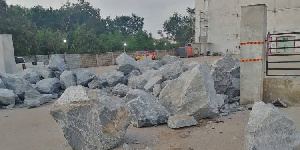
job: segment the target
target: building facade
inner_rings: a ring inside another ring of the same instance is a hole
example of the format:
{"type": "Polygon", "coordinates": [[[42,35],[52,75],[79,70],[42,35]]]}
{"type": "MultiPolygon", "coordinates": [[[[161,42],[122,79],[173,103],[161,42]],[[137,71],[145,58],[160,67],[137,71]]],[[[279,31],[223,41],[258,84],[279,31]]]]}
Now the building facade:
{"type": "MultiPolygon", "coordinates": [[[[207,50],[223,54],[229,52],[236,54],[240,54],[240,42],[241,10],[241,6],[244,6],[260,4],[267,4],[267,25],[268,23],[267,29],[269,33],[275,33],[300,32],[300,0],[195,0],[196,15],[195,34],[195,43],[201,45],[201,52],[205,52],[207,50]]],[[[291,35],[277,36],[271,36],[270,40],[284,40],[299,39],[300,35],[296,34],[289,34],[291,35]]],[[[288,42],[284,43],[274,43],[270,44],[271,48],[279,47],[283,47],[300,46],[300,42],[288,42]]],[[[278,50],[274,49],[273,52],[288,52],[295,51],[300,52],[300,49],[282,49],[278,50]]]]}

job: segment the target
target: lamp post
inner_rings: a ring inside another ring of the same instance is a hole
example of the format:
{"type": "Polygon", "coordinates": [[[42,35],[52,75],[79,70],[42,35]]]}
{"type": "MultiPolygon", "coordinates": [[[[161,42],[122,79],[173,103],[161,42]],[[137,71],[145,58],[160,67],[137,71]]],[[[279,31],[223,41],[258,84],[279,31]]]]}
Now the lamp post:
{"type": "Polygon", "coordinates": [[[126,48],[127,44],[125,42],[124,44],[124,53],[126,53],[126,48]]]}

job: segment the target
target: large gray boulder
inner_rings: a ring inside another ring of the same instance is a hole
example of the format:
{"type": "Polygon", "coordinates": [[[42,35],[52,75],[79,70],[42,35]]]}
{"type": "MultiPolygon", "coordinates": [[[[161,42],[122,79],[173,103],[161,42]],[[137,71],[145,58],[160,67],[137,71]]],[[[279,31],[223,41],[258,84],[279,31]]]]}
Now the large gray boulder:
{"type": "Polygon", "coordinates": [[[76,73],[77,85],[81,85],[87,87],[88,87],[88,83],[92,80],[93,76],[93,73],[91,71],[87,70],[77,70],[76,73]]]}
{"type": "Polygon", "coordinates": [[[194,61],[192,61],[192,62],[188,64],[188,67],[187,65],[188,70],[191,70],[195,67],[199,65],[199,63],[194,61]]]}
{"type": "Polygon", "coordinates": [[[29,83],[34,84],[35,84],[41,80],[42,76],[34,71],[33,69],[26,69],[24,70],[20,73],[21,77],[28,81],[29,83]]]}
{"type": "Polygon", "coordinates": [[[102,89],[105,85],[106,87],[107,83],[104,79],[100,79],[98,76],[94,76],[92,80],[88,83],[88,87],[91,89],[102,89]]]}
{"type": "Polygon", "coordinates": [[[47,78],[49,79],[44,79],[40,81],[36,84],[37,88],[38,91],[43,94],[51,94],[58,93],[60,89],[61,85],[60,84],[60,80],[59,80],[56,78],[47,78]]]}
{"type": "Polygon", "coordinates": [[[168,117],[169,116],[168,112],[155,98],[143,95],[142,95],[128,102],[126,105],[128,109],[131,113],[133,117],[132,122],[132,124],[136,127],[146,127],[156,125],[163,124],[167,123],[168,117]]]}
{"type": "Polygon", "coordinates": [[[122,97],[126,96],[127,93],[131,90],[132,90],[129,86],[122,84],[118,83],[120,84],[117,84],[114,88],[113,86],[112,92],[115,96],[122,97]]]}
{"type": "Polygon", "coordinates": [[[9,108],[7,109],[14,107],[15,103],[15,95],[12,90],[5,89],[1,89],[0,87],[0,107],[3,108],[9,108]]]}
{"type": "Polygon", "coordinates": [[[38,107],[45,103],[49,102],[54,99],[56,98],[56,96],[51,94],[40,94],[37,90],[33,89],[29,89],[31,90],[27,90],[25,94],[24,106],[29,108],[33,108],[38,107]]]}
{"type": "Polygon", "coordinates": [[[245,130],[245,150],[292,150],[296,149],[296,147],[300,145],[300,135],[298,131],[297,133],[296,127],[293,121],[287,117],[282,114],[278,109],[271,104],[266,104],[262,102],[256,102],[252,108],[250,115],[249,121],[245,130]]]}
{"type": "Polygon", "coordinates": [[[50,110],[51,114],[63,131],[64,135],[67,140],[69,145],[75,150],[86,150],[90,149],[97,150],[107,150],[112,149],[118,146],[122,141],[124,137],[128,127],[130,123],[130,117],[129,113],[124,106],[124,102],[120,99],[116,97],[111,97],[104,94],[98,90],[87,91],[87,89],[81,86],[68,88],[58,101],[54,103],[50,110]]]}
{"type": "Polygon", "coordinates": [[[125,53],[124,53],[120,55],[116,58],[116,59],[118,66],[118,70],[122,72],[127,75],[128,74],[134,70],[136,69],[139,70],[139,68],[138,64],[136,60],[125,53]]]}
{"type": "Polygon", "coordinates": [[[154,85],[159,84],[161,84],[163,79],[162,80],[162,76],[154,76],[154,77],[150,79],[144,87],[145,90],[151,92],[153,92],[154,85]]]}
{"type": "Polygon", "coordinates": [[[158,72],[159,70],[159,75],[161,75],[162,76],[164,81],[167,80],[172,80],[178,78],[184,71],[184,65],[180,63],[182,62],[180,61],[175,61],[175,62],[171,64],[167,64],[160,68],[159,68],[158,72]]]}
{"type": "Polygon", "coordinates": [[[0,90],[2,88],[3,89],[7,88],[6,87],[0,77],[0,90]]]}
{"type": "Polygon", "coordinates": [[[181,65],[185,65],[184,64],[183,60],[175,56],[165,55],[162,59],[161,61],[162,65],[171,64],[176,63],[174,62],[179,61],[181,65]]]}
{"type": "Polygon", "coordinates": [[[198,122],[193,118],[195,117],[183,115],[176,115],[174,116],[170,116],[168,120],[168,127],[173,128],[171,129],[176,129],[186,127],[194,126],[198,124],[198,122]]]}
{"type": "Polygon", "coordinates": [[[33,71],[40,75],[42,75],[40,76],[44,79],[50,78],[54,78],[55,76],[53,71],[52,71],[47,67],[39,67],[37,68],[33,68],[33,71]]]}
{"type": "Polygon", "coordinates": [[[144,58],[142,59],[137,61],[140,69],[143,73],[144,72],[148,70],[158,70],[161,66],[162,68],[162,63],[161,65],[160,61],[156,60],[151,60],[153,59],[146,57],[148,58],[144,58]]]}
{"type": "Polygon", "coordinates": [[[131,77],[128,81],[128,85],[132,88],[137,89],[144,89],[145,85],[147,84],[149,80],[158,75],[160,73],[156,70],[147,70],[147,71],[143,73],[143,74],[139,76],[135,76],[131,77]]]}
{"type": "Polygon", "coordinates": [[[114,70],[115,71],[110,71],[106,72],[99,77],[99,78],[107,83],[107,86],[112,87],[113,87],[120,83],[125,84],[126,82],[125,77],[123,72],[118,71],[114,70]]]}
{"type": "Polygon", "coordinates": [[[126,103],[140,96],[152,97],[150,98],[155,99],[155,97],[153,97],[153,95],[143,90],[137,89],[133,89],[129,91],[124,98],[124,100],[126,103]]]}
{"type": "Polygon", "coordinates": [[[62,71],[66,70],[66,65],[63,59],[58,55],[52,55],[49,61],[49,68],[53,71],[57,71],[64,72],[62,71]]]}
{"type": "Polygon", "coordinates": [[[213,79],[209,73],[208,68],[209,68],[207,64],[203,64],[194,68],[190,71],[183,73],[179,78],[174,80],[170,83],[165,86],[161,92],[159,97],[164,106],[168,109],[171,115],[182,115],[193,116],[196,120],[206,118],[211,118],[216,117],[219,112],[218,109],[218,103],[216,97],[216,92],[214,88],[213,79]]]}
{"type": "Polygon", "coordinates": [[[72,86],[76,86],[77,84],[76,76],[74,72],[72,71],[64,71],[60,76],[60,81],[62,89],[66,89],[72,86]]]}

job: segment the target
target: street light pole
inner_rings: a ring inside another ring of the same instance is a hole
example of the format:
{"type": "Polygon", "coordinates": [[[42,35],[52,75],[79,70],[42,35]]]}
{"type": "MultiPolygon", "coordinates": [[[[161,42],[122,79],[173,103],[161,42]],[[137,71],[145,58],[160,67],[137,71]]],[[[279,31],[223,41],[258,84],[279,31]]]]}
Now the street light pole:
{"type": "Polygon", "coordinates": [[[124,44],[124,53],[126,53],[126,48],[127,44],[125,42],[124,44]]]}

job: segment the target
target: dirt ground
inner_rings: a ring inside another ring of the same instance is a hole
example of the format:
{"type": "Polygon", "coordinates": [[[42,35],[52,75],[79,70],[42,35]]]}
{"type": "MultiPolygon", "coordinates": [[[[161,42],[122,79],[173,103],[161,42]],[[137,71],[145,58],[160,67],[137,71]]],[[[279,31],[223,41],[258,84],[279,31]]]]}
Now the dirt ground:
{"type": "MultiPolygon", "coordinates": [[[[244,129],[248,121],[250,111],[243,111],[224,118],[219,118],[217,123],[216,121],[201,120],[198,126],[177,130],[170,129],[165,125],[155,127],[143,128],[135,128],[131,125],[127,132],[124,142],[137,149],[142,149],[147,146],[155,150],[227,150],[242,150],[244,142],[244,129]]],[[[0,150],[71,150],[70,146],[68,146],[61,130],[56,123],[54,119],[50,116],[49,110],[51,103],[35,109],[20,108],[16,108],[12,110],[0,110],[0,150]]],[[[300,130],[300,108],[293,107],[295,108],[281,109],[285,114],[294,120],[297,126],[298,130],[300,130]]],[[[201,63],[207,61],[211,62],[219,57],[202,57],[198,58],[184,59],[185,63],[196,61],[201,63]]],[[[89,68],[97,74],[101,74],[106,71],[111,70],[116,68],[116,66],[106,66],[108,67],[89,68]]],[[[121,150],[122,148],[122,144],[116,149],[121,150]]]]}

